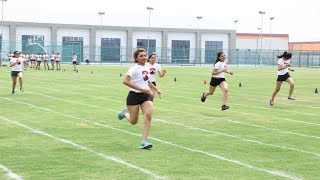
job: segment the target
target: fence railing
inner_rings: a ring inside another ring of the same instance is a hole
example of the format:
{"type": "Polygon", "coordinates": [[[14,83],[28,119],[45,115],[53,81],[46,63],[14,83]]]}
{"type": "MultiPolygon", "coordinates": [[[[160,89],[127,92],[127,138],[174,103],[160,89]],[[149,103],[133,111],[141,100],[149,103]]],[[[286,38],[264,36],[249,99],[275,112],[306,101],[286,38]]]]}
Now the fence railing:
{"type": "MultiPolygon", "coordinates": [[[[287,50],[268,50],[246,49],[230,49],[208,48],[197,49],[195,48],[181,47],[183,48],[154,48],[157,55],[158,63],[165,64],[195,66],[208,65],[212,65],[216,58],[216,54],[222,50],[226,55],[228,64],[240,66],[276,66],[278,61],[277,55],[283,54],[282,53],[287,50]]],[[[54,46],[47,45],[51,43],[39,43],[42,47],[36,44],[24,44],[24,42],[15,42],[13,47],[11,42],[3,42],[0,49],[2,49],[1,56],[2,62],[7,62],[9,52],[17,50],[28,53],[42,53],[46,50],[48,55],[52,51],[61,53],[62,63],[71,63],[72,59],[72,54],[76,53],[78,57],[78,63],[84,63],[88,60],[92,63],[104,64],[111,63],[119,63],[119,64],[132,62],[132,52],[137,48],[128,48],[124,46],[117,46],[119,47],[112,46],[106,47],[82,45],[82,43],[74,42],[75,43],[62,44],[54,46]],[[11,48],[16,46],[16,49],[11,48]]],[[[320,51],[290,51],[293,55],[291,62],[294,66],[301,67],[320,67],[320,51]]]]}

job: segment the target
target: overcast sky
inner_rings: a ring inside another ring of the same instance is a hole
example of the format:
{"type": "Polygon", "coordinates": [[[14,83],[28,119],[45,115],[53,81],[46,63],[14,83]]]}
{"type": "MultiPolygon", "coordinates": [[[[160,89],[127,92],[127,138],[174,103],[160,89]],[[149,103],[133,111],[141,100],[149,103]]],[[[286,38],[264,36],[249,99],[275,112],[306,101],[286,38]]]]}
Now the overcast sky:
{"type": "Polygon", "coordinates": [[[148,27],[149,12],[145,7],[150,6],[154,8],[151,14],[151,27],[186,28],[198,28],[197,16],[202,16],[203,18],[199,23],[199,28],[210,29],[235,29],[235,20],[239,20],[236,26],[237,33],[258,33],[257,27],[261,27],[262,21],[262,17],[257,11],[265,11],[263,18],[263,33],[270,34],[270,17],[276,17],[272,22],[272,33],[281,34],[289,34],[289,41],[320,41],[320,0],[7,0],[4,4],[4,21],[13,21],[43,22],[54,23],[83,24],[89,24],[100,25],[100,20],[99,11],[105,11],[103,18],[103,25],[120,26],[133,26],[148,27]]]}

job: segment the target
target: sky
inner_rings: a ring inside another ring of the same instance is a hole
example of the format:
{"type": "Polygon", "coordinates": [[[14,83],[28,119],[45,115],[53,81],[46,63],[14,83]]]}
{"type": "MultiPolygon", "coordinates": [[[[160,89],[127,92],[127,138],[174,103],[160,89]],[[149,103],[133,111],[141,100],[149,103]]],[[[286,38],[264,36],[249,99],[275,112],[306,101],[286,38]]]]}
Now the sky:
{"type": "Polygon", "coordinates": [[[4,21],[18,21],[75,24],[101,25],[101,17],[97,12],[106,12],[102,18],[102,25],[111,26],[131,26],[144,27],[148,28],[150,11],[145,8],[150,7],[155,9],[151,11],[150,22],[150,27],[204,29],[226,29],[235,30],[239,33],[258,33],[258,28],[262,27],[263,33],[267,34],[271,33],[278,34],[289,34],[289,42],[320,41],[320,0],[219,0],[88,0],[55,0],[51,1],[47,0],[8,0],[4,3],[4,21]],[[196,18],[197,16],[202,16],[201,21],[196,18]],[[257,13],[264,10],[264,15],[257,13]],[[276,18],[270,22],[270,17],[276,18]],[[234,23],[235,19],[239,22],[234,23]]]}

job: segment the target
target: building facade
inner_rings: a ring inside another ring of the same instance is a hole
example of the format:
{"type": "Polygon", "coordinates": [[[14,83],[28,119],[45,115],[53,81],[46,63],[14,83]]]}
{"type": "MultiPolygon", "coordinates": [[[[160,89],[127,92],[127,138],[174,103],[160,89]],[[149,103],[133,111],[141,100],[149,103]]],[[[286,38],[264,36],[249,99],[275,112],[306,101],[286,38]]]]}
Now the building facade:
{"type": "Polygon", "coordinates": [[[234,30],[191,29],[175,28],[158,28],[109,26],[87,25],[60,24],[22,22],[16,22],[4,21],[3,32],[1,47],[2,53],[7,55],[9,51],[19,50],[26,53],[59,52],[62,56],[62,62],[70,62],[72,54],[76,53],[80,62],[87,60],[99,62],[131,62],[134,49],[141,47],[146,49],[150,53],[155,52],[158,56],[158,60],[167,63],[175,63],[179,64],[188,63],[213,63],[216,53],[220,51],[226,51],[226,53],[236,49],[236,34],[234,30]]]}

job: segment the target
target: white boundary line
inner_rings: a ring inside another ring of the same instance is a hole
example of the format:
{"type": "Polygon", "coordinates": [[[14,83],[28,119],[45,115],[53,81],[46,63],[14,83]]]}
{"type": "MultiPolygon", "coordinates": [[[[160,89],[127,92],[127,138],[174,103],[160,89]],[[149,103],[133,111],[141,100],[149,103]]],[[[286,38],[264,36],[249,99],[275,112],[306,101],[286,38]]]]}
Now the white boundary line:
{"type": "MultiPolygon", "coordinates": [[[[239,139],[244,141],[262,145],[264,145],[278,148],[291,150],[300,152],[314,155],[320,157],[320,154],[313,152],[311,152],[294,148],[287,147],[283,146],[279,146],[271,144],[261,142],[261,141],[254,140],[242,138],[232,135],[216,131],[208,130],[201,128],[191,126],[180,123],[173,122],[165,120],[158,118],[152,118],[155,119],[157,121],[169,124],[172,124],[184,127],[189,129],[212,133],[233,138],[239,139]]],[[[101,109],[104,109],[113,112],[118,112],[118,111],[107,108],[103,108],[98,106],[88,105],[90,104],[85,104],[74,101],[69,100],[65,100],[60,98],[52,97],[54,96],[44,95],[40,94],[40,96],[48,97],[49,98],[67,102],[79,104],[84,106],[89,107],[101,109]]],[[[31,94],[35,94],[36,93],[28,92],[31,94]]]]}
{"type": "MultiPolygon", "coordinates": [[[[162,179],[165,177],[162,177],[146,169],[130,164],[119,158],[103,154],[84,146],[78,144],[71,141],[56,137],[45,132],[38,130],[34,129],[30,127],[15,121],[10,120],[2,116],[0,116],[0,118],[12,124],[14,124],[29,130],[33,132],[34,133],[44,136],[49,137],[56,140],[66,144],[71,145],[77,148],[97,155],[100,156],[105,159],[110,160],[115,162],[126,166],[139,171],[147,175],[153,176],[154,177],[158,179],[162,179]]],[[[50,111],[53,112],[55,111],[50,111]]]]}
{"type": "MultiPolygon", "coordinates": [[[[287,131],[283,131],[279,129],[275,128],[271,128],[254,124],[237,121],[232,120],[225,118],[218,118],[225,120],[229,122],[234,123],[240,124],[253,127],[260,128],[273,131],[279,132],[285,134],[289,134],[301,136],[311,138],[315,138],[320,139],[320,137],[319,136],[307,135],[299,133],[287,131]]],[[[47,95],[40,94],[36,94],[38,95],[48,97],[62,101],[75,103],[86,106],[91,107],[110,110],[108,111],[119,112],[117,111],[112,109],[106,108],[102,108],[97,106],[84,104],[85,103],[81,103],[69,100],[66,100],[59,98],[47,95]]],[[[84,96],[97,98],[112,101],[119,102],[121,101],[118,101],[101,97],[97,96],[93,96],[87,95],[80,93],[76,93],[68,92],[66,93],[73,94],[80,94],[84,96]]],[[[184,114],[189,114],[195,116],[201,116],[206,118],[215,119],[217,119],[216,118],[199,114],[184,112],[184,114]]],[[[180,112],[156,107],[154,108],[166,111],[176,112],[180,113],[180,112]]],[[[183,104],[185,105],[198,107],[203,108],[207,108],[211,109],[211,108],[204,106],[206,107],[201,107],[199,106],[181,103],[178,104],[183,104]]],[[[35,93],[28,92],[24,92],[27,93],[33,94],[35,93]]],[[[54,90],[57,91],[63,91],[61,90],[54,90]]],[[[115,94],[117,93],[113,93],[111,94],[115,94]]],[[[173,102],[171,103],[175,103],[177,102],[173,102]]],[[[164,101],[166,100],[161,100],[164,101]]],[[[308,124],[310,123],[305,123],[308,124]]]]}
{"type": "MultiPolygon", "coordinates": [[[[203,151],[182,146],[166,141],[161,140],[156,138],[149,137],[149,139],[152,139],[156,141],[182,149],[192,152],[197,153],[211,157],[221,160],[240,165],[256,171],[264,172],[271,175],[297,180],[295,179],[302,179],[298,177],[285,172],[280,171],[276,170],[271,170],[265,169],[258,167],[239,161],[240,160],[229,159],[219,155],[203,151]]],[[[12,101],[18,104],[23,104],[29,106],[34,107],[38,109],[42,109],[46,111],[51,112],[67,117],[74,119],[81,120],[89,123],[108,128],[128,134],[137,136],[141,135],[137,134],[124,130],[99,123],[82,118],[73,116],[71,115],[65,114],[46,108],[39,107],[32,104],[27,103],[14,100],[7,98],[0,97],[9,101],[12,101]]],[[[70,144],[72,143],[71,141],[70,144]]]]}
{"type": "Polygon", "coordinates": [[[11,179],[22,180],[24,179],[21,177],[21,176],[14,173],[8,168],[5,166],[1,164],[0,163],[0,168],[4,170],[6,172],[6,176],[11,179]]]}
{"type": "MultiPolygon", "coordinates": [[[[296,120],[288,118],[280,118],[268,115],[270,116],[267,117],[271,118],[279,120],[277,119],[279,119],[291,122],[301,123],[310,125],[315,126],[320,126],[320,124],[304,121],[296,120]]],[[[200,107],[201,108],[213,109],[213,108],[205,106],[200,106],[189,104],[182,103],[169,101],[165,100],[162,100],[162,101],[171,103],[175,103],[182,104],[188,106],[200,107]]],[[[260,116],[261,118],[261,115],[257,114],[242,112],[237,112],[239,113],[247,115],[249,114],[250,115],[260,116]]],[[[89,84],[89,85],[97,87],[103,87],[105,86],[93,85],[89,84]]],[[[73,92],[73,94],[77,94],[84,95],[83,93],[77,93],[73,92]]],[[[84,88],[78,88],[81,89],[88,90],[90,89],[84,88]]],[[[108,92],[114,94],[118,95],[120,94],[116,93],[108,92]]],[[[51,84],[49,83],[43,83],[46,84],[51,84]]],[[[187,98],[189,97],[185,97],[183,98],[187,98]]],[[[55,90],[58,91],[60,90],[55,90]]],[[[66,92],[69,93],[71,92],[66,92]]],[[[189,98],[192,99],[194,98],[189,98]]],[[[56,85],[55,83],[54,85],[56,85]]],[[[47,87],[46,89],[48,89],[47,87]]],[[[51,88],[50,90],[52,90],[51,88]]],[[[173,92],[175,92],[174,90],[173,92]]],[[[43,89],[43,86],[42,87],[43,89]]]]}

